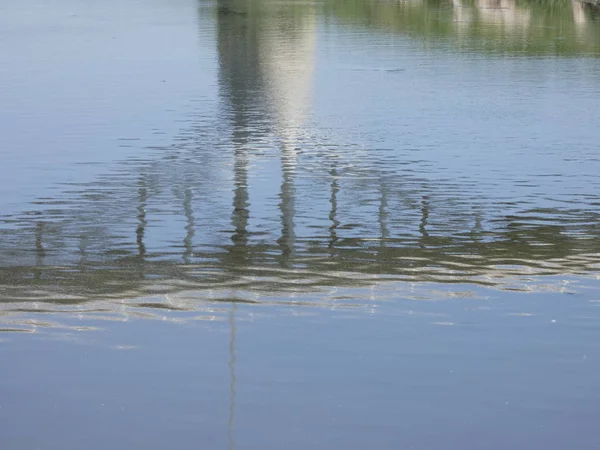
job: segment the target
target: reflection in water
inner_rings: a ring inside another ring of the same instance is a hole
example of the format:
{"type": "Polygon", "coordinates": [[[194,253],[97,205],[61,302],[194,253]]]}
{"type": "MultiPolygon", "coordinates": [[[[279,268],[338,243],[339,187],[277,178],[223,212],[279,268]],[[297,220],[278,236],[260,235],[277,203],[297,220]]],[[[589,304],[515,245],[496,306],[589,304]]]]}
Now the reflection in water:
{"type": "Polygon", "coordinates": [[[80,237],[79,246],[79,254],[80,252],[79,267],[84,271],[87,264],[88,244],[88,239],[87,235],[83,235],[80,237]]]}
{"type": "Polygon", "coordinates": [[[569,0],[546,2],[538,2],[534,0],[454,0],[447,2],[437,0],[395,1],[358,0],[354,2],[345,2],[341,0],[330,0],[325,6],[333,15],[356,22],[361,22],[373,27],[405,33],[432,41],[453,42],[460,48],[514,54],[539,54],[554,55],[589,54],[600,55],[600,28],[598,24],[600,9],[591,5],[569,0]],[[594,22],[593,26],[587,27],[588,22],[594,22]]]}
{"type": "Polygon", "coordinates": [[[294,205],[295,190],[294,186],[295,164],[295,151],[291,149],[285,144],[283,145],[281,158],[283,179],[281,184],[280,195],[280,205],[282,226],[281,237],[278,239],[282,249],[282,253],[285,262],[292,256],[295,244],[294,217],[295,203],[294,205]]]}
{"type": "Polygon", "coordinates": [[[46,253],[43,244],[44,222],[37,222],[35,228],[35,241],[36,257],[36,261],[34,275],[36,280],[40,280],[41,276],[40,268],[44,265],[44,258],[46,253]]]}
{"type": "Polygon", "coordinates": [[[136,230],[136,241],[140,258],[144,257],[146,253],[146,248],[144,241],[145,230],[147,225],[146,212],[148,196],[145,180],[145,178],[142,174],[139,179],[137,215],[138,223],[136,230]]]}
{"type": "Polygon", "coordinates": [[[191,188],[186,188],[184,194],[184,211],[186,219],[186,225],[185,227],[186,233],[183,244],[184,246],[184,252],[183,259],[186,264],[189,264],[193,255],[193,240],[195,232],[195,225],[194,216],[192,208],[193,200],[193,194],[191,188]]]}
{"type": "MultiPolygon", "coordinates": [[[[174,139],[146,137],[134,158],[113,161],[82,181],[49,186],[35,201],[0,216],[0,353],[4,361],[0,389],[0,448],[153,448],[186,449],[201,441],[220,447],[311,449],[482,448],[595,448],[600,387],[598,349],[600,230],[600,160],[597,129],[600,64],[596,22],[589,8],[542,6],[527,1],[243,0],[200,1],[197,23],[190,21],[189,1],[96,2],[109,23],[129,2],[150,18],[158,40],[139,39],[137,11],[123,27],[137,44],[122,61],[111,55],[110,73],[140,68],[144,78],[159,78],[166,60],[185,73],[177,88],[166,92],[195,100],[183,115],[174,139]],[[179,37],[171,55],[155,49],[168,31],[179,37]],[[86,342],[86,347],[66,345],[48,337],[86,342]],[[78,332],[93,324],[103,329],[102,335],[78,332]],[[206,83],[209,87],[196,98],[194,86],[206,83]],[[21,330],[43,336],[16,335],[21,330]]],[[[43,29],[32,34],[27,12],[26,43],[41,46],[43,29]]],[[[39,126],[49,144],[61,130],[39,126]]],[[[84,38],[82,61],[93,62],[89,42],[84,38]]],[[[7,90],[5,67],[0,67],[0,96],[7,90]]],[[[49,148],[49,169],[55,169],[58,150],[49,148]]],[[[105,129],[119,136],[134,127],[105,129]]],[[[67,20],[91,34],[78,17],[67,20]]],[[[37,91],[23,98],[37,107],[37,91]]],[[[60,58],[59,78],[69,76],[60,58]]],[[[96,120],[94,107],[82,108],[96,120]]]]}
{"type": "Polygon", "coordinates": [[[421,242],[421,248],[425,248],[425,242],[429,235],[427,231],[427,220],[429,216],[429,207],[428,196],[424,195],[421,204],[421,220],[419,226],[419,231],[422,237],[421,242]]]}
{"type": "Polygon", "coordinates": [[[280,143],[282,180],[280,189],[281,235],[278,241],[281,247],[283,261],[287,261],[294,256],[296,238],[294,221],[296,188],[294,180],[296,176],[298,138],[304,126],[310,102],[314,61],[316,26],[313,8],[305,6],[301,14],[295,17],[282,11],[275,11],[279,18],[269,28],[268,36],[264,41],[265,52],[260,56],[265,68],[265,73],[269,88],[266,93],[270,98],[275,111],[276,130],[280,143]]]}
{"type": "Polygon", "coordinates": [[[247,151],[243,148],[236,147],[234,154],[235,161],[234,164],[234,181],[235,185],[234,194],[232,220],[232,224],[234,228],[234,232],[231,238],[235,248],[242,251],[246,248],[248,242],[247,237],[248,232],[247,230],[249,215],[248,175],[248,158],[247,151]]]}
{"type": "Polygon", "coordinates": [[[329,215],[329,219],[331,222],[330,228],[329,226],[330,236],[329,247],[334,248],[338,240],[337,229],[340,224],[336,217],[337,215],[337,196],[340,189],[339,184],[337,172],[336,168],[332,168],[330,172],[331,178],[331,192],[330,201],[331,207],[329,215]]]}
{"type": "Polygon", "coordinates": [[[229,317],[230,335],[229,353],[230,357],[228,367],[229,365],[230,379],[230,397],[229,408],[228,431],[229,450],[235,450],[234,429],[235,410],[236,392],[236,376],[235,365],[236,361],[235,344],[236,337],[235,318],[235,314],[237,306],[234,302],[231,308],[229,317]]]}
{"type": "MultiPolygon", "coordinates": [[[[477,0],[475,7],[479,15],[479,19],[484,23],[492,24],[496,24],[502,27],[504,33],[509,33],[514,32],[528,27],[530,23],[531,13],[528,9],[518,7],[516,0],[477,0]]],[[[462,4],[460,7],[464,7],[462,4]]]]}
{"type": "Polygon", "coordinates": [[[503,36],[509,35],[512,40],[525,38],[523,35],[530,26],[531,18],[531,11],[526,8],[520,8],[515,0],[477,0],[473,3],[472,1],[456,0],[452,0],[454,22],[458,34],[463,36],[460,40],[461,44],[469,46],[470,38],[464,34],[471,32],[476,24],[480,25],[493,34],[497,33],[503,36]]]}
{"type": "Polygon", "coordinates": [[[249,206],[248,183],[248,140],[268,135],[273,127],[279,141],[282,177],[279,199],[279,206],[281,213],[281,235],[278,240],[284,261],[292,257],[295,245],[294,216],[294,184],[297,137],[303,126],[309,105],[315,43],[316,23],[310,7],[305,7],[300,17],[291,15],[288,8],[273,5],[267,10],[264,3],[228,0],[220,2],[217,9],[220,82],[229,118],[234,130],[234,212],[232,216],[235,232],[232,239],[236,247],[243,250],[247,248],[249,206]]]}
{"type": "Polygon", "coordinates": [[[573,1],[572,4],[574,22],[578,25],[578,28],[581,28],[587,22],[588,18],[586,12],[586,6],[584,3],[577,1],[573,1]]]}
{"type": "Polygon", "coordinates": [[[255,30],[248,23],[247,5],[240,2],[228,1],[220,3],[217,9],[219,65],[219,84],[224,103],[224,119],[230,121],[232,130],[231,137],[233,148],[233,210],[231,217],[233,232],[231,239],[233,245],[230,249],[234,263],[244,265],[247,253],[248,237],[249,204],[248,183],[249,143],[252,127],[252,116],[255,112],[254,105],[258,100],[256,95],[260,90],[261,77],[256,62],[258,58],[255,30]]]}
{"type": "Polygon", "coordinates": [[[596,3],[584,2],[576,0],[571,2],[573,18],[576,30],[576,36],[580,42],[585,42],[585,40],[599,36],[597,24],[600,22],[600,4],[596,3]]]}
{"type": "MultiPolygon", "coordinates": [[[[229,289],[235,285],[238,301],[253,301],[269,292],[303,294],[332,288],[378,284],[383,279],[420,282],[468,282],[504,288],[536,288],[523,277],[597,273],[600,250],[600,212],[596,194],[600,187],[595,177],[576,177],[532,168],[526,175],[514,169],[498,172],[464,162],[457,174],[444,167],[433,173],[425,150],[455,141],[456,131],[448,127],[426,132],[431,140],[417,149],[403,142],[410,135],[393,128],[385,132],[395,140],[391,151],[369,144],[349,143],[341,134],[314,123],[315,62],[317,57],[318,9],[315,4],[231,1],[203,6],[199,26],[215,31],[218,66],[219,111],[201,111],[202,120],[185,130],[171,146],[157,148],[146,160],[129,160],[94,182],[68,186],[55,198],[42,198],[28,211],[3,218],[0,230],[0,294],[8,311],[20,300],[26,306],[59,300],[82,306],[93,299],[107,302],[100,308],[109,313],[115,300],[138,299],[130,304],[185,310],[198,308],[198,298],[231,300],[229,289]],[[177,292],[191,292],[187,295],[167,301],[162,296],[177,292]],[[559,194],[544,191],[559,183],[567,189],[559,194]],[[155,295],[156,301],[139,300],[155,295]]],[[[326,3],[323,14],[355,18],[361,5],[361,18],[375,26],[416,33],[431,2],[372,2],[365,0],[350,6],[333,1],[326,3]]],[[[454,11],[467,14],[475,36],[461,36],[476,47],[479,34],[496,33],[481,24],[500,21],[507,36],[550,19],[519,2],[454,3],[454,11]]],[[[549,151],[544,157],[555,167],[564,167],[566,159],[582,161],[591,169],[599,164],[596,154],[584,145],[572,147],[569,154],[549,151]]],[[[471,139],[467,136],[453,148],[444,149],[462,162],[474,157],[459,149],[471,139]]],[[[570,51],[600,51],[595,44],[569,41],[570,51]]],[[[439,22],[435,33],[451,36],[458,24],[439,22]]],[[[474,111],[452,107],[445,114],[463,114],[466,122],[473,120],[474,111]]],[[[373,115],[385,120],[389,113],[373,110],[373,115]]],[[[531,143],[523,133],[519,150],[531,143]]],[[[337,113],[344,121],[352,115],[341,109],[337,113]]],[[[588,21],[589,33],[598,33],[598,27],[588,21]]],[[[528,36],[527,45],[535,43],[536,36],[528,36]]],[[[519,93],[512,99],[519,107],[519,93]]],[[[579,15],[588,13],[573,6],[579,15]]]]}

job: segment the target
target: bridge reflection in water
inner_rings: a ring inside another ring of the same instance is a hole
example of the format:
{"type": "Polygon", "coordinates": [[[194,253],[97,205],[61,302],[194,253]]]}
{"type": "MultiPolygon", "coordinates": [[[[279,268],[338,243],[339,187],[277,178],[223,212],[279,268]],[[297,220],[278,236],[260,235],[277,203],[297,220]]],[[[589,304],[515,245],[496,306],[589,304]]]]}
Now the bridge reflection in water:
{"type": "Polygon", "coordinates": [[[469,283],[506,288],[535,288],[522,277],[589,273],[596,271],[600,248],[599,209],[590,198],[572,206],[527,207],[528,201],[498,202],[465,182],[428,179],[401,157],[344,141],[343,137],[315,125],[311,117],[318,17],[315,4],[304,3],[293,6],[231,0],[201,6],[200,25],[216,27],[220,108],[212,118],[204,112],[198,124],[184,131],[170,147],[154,149],[153,158],[124,161],[115,171],[90,183],[69,186],[59,197],[40,199],[30,211],[4,218],[0,234],[0,294],[6,311],[80,308],[91,301],[102,301],[102,311],[117,312],[124,303],[135,308],[197,309],[202,299],[214,300],[299,302],[307,292],[325,292],[320,298],[326,305],[331,289],[368,286],[385,281],[469,283]]]}

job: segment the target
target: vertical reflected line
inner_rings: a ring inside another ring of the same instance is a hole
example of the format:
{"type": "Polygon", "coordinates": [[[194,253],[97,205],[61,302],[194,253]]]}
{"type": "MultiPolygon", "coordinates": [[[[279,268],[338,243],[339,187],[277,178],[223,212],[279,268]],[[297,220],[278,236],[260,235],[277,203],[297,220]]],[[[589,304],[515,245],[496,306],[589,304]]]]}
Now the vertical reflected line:
{"type": "Polygon", "coordinates": [[[389,237],[388,220],[388,199],[387,188],[383,174],[380,179],[379,189],[380,191],[380,197],[378,213],[378,219],[380,235],[379,242],[379,250],[377,251],[378,261],[383,272],[383,267],[386,256],[385,250],[387,245],[387,241],[389,237]]]}
{"type": "Polygon", "coordinates": [[[588,20],[587,14],[587,10],[586,6],[583,2],[575,1],[572,4],[572,9],[573,19],[575,26],[576,31],[578,32],[585,28],[585,26],[588,20]]]}
{"type": "Polygon", "coordinates": [[[430,208],[429,199],[428,195],[424,195],[421,204],[421,219],[419,227],[419,231],[422,237],[420,245],[421,249],[425,247],[425,241],[429,236],[427,229],[429,213],[430,208]]]}
{"type": "Polygon", "coordinates": [[[378,219],[380,231],[380,242],[381,246],[384,246],[386,241],[389,237],[388,218],[388,197],[386,183],[382,180],[380,184],[380,200],[378,214],[378,219]]]}
{"type": "Polygon", "coordinates": [[[193,195],[191,189],[187,188],[184,193],[184,212],[186,219],[186,227],[185,225],[186,234],[183,243],[184,247],[184,251],[183,258],[185,264],[189,264],[190,260],[193,255],[193,240],[195,233],[195,223],[193,211],[192,207],[193,195]]]}
{"type": "Polygon", "coordinates": [[[45,227],[45,222],[37,222],[35,229],[35,238],[36,260],[36,268],[34,271],[34,279],[39,280],[41,277],[41,268],[44,263],[44,259],[46,255],[46,251],[43,245],[43,235],[45,227]]]}
{"type": "Polygon", "coordinates": [[[80,257],[79,262],[80,272],[84,272],[86,271],[86,267],[88,252],[87,253],[88,241],[88,236],[86,235],[81,235],[79,243],[79,248],[78,246],[80,257]]]}
{"type": "Polygon", "coordinates": [[[148,196],[147,189],[145,185],[145,181],[143,176],[141,176],[139,182],[137,215],[138,225],[136,229],[136,240],[138,248],[138,253],[140,257],[144,257],[146,253],[146,248],[144,242],[145,229],[147,225],[146,214],[146,209],[148,196]]]}
{"type": "Polygon", "coordinates": [[[473,229],[471,230],[471,234],[473,241],[475,244],[479,244],[482,231],[482,219],[481,215],[479,212],[475,213],[475,223],[473,229]]]}
{"type": "Polygon", "coordinates": [[[294,254],[295,236],[295,227],[294,223],[295,209],[295,192],[294,179],[296,163],[295,162],[295,151],[283,143],[281,156],[282,168],[282,182],[280,190],[280,209],[282,225],[281,235],[279,242],[282,251],[282,255],[285,259],[289,259],[294,254]]]}
{"type": "Polygon", "coordinates": [[[234,450],[235,447],[234,434],[235,404],[236,398],[236,376],[235,365],[236,361],[235,342],[236,338],[235,317],[235,313],[237,306],[234,302],[229,315],[230,333],[229,353],[230,357],[228,367],[229,365],[230,379],[230,394],[229,409],[228,430],[229,450],[234,450]]]}
{"type": "MultiPolygon", "coordinates": [[[[481,238],[482,238],[483,227],[482,224],[482,216],[480,211],[474,212],[475,216],[475,222],[473,227],[471,230],[471,236],[473,243],[473,250],[470,252],[480,257],[484,257],[484,246],[481,238]]],[[[474,269],[480,267],[480,264],[475,263],[474,269]]]]}
{"type": "Polygon", "coordinates": [[[329,215],[329,219],[331,223],[329,230],[330,239],[329,240],[329,248],[333,249],[338,240],[337,229],[340,223],[337,219],[337,195],[339,191],[338,174],[337,169],[333,168],[330,172],[332,178],[331,187],[330,204],[331,206],[329,215]]]}
{"type": "Polygon", "coordinates": [[[236,145],[234,156],[234,195],[233,204],[232,223],[234,230],[231,240],[236,248],[244,250],[248,243],[248,234],[247,230],[249,218],[248,170],[248,159],[246,150],[236,145]]]}
{"type": "Polygon", "coordinates": [[[251,2],[232,0],[217,0],[217,47],[219,67],[218,76],[221,95],[227,122],[231,122],[233,151],[233,195],[231,219],[232,233],[230,239],[233,245],[228,248],[230,263],[226,266],[232,271],[243,270],[248,252],[248,238],[249,210],[250,206],[248,188],[248,141],[253,129],[253,115],[261,101],[260,88],[259,55],[258,56],[259,45],[255,20],[250,18],[251,2]]]}

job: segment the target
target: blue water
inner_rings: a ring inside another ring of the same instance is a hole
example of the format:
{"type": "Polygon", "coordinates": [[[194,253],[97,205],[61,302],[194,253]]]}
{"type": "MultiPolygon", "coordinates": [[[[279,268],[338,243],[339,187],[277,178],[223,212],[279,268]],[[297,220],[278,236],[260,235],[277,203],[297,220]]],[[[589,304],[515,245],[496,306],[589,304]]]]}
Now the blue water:
{"type": "Polygon", "coordinates": [[[0,355],[0,449],[143,449],[236,448],[596,449],[598,438],[600,339],[600,163],[597,127],[600,66],[598,10],[578,3],[450,2],[312,2],[159,0],[91,2],[29,0],[0,6],[0,355]]]}

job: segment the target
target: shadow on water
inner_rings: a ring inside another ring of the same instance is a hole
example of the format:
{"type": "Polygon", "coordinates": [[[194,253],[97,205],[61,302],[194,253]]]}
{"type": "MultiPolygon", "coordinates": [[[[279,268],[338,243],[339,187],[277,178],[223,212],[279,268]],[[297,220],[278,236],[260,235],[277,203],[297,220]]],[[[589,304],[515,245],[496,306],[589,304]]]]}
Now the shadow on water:
{"type": "MultiPolygon", "coordinates": [[[[596,196],[569,198],[540,208],[537,196],[497,200],[476,185],[449,178],[429,179],[418,170],[418,163],[401,157],[389,158],[388,153],[351,143],[312,124],[311,115],[319,10],[312,2],[288,5],[234,0],[201,4],[199,23],[215,24],[221,106],[212,119],[186,129],[172,145],[153,149],[153,158],[123,161],[118,169],[94,181],[66,186],[60,197],[40,199],[33,210],[2,218],[0,233],[0,294],[4,312],[45,310],[78,311],[117,312],[125,302],[133,308],[197,309],[200,300],[300,302],[306,293],[372,286],[384,282],[472,283],[504,289],[536,289],[534,277],[596,274],[600,252],[600,205],[596,196]]],[[[477,24],[497,20],[488,7],[447,3],[456,13],[477,15],[463,30],[462,20],[436,21],[427,16],[428,3],[355,1],[340,3],[331,1],[324,8],[337,17],[355,17],[392,29],[407,27],[412,34],[435,23],[434,35],[458,37],[465,33],[489,33],[477,24]],[[428,20],[413,20],[411,14],[426,14],[428,20]]],[[[513,29],[538,19],[532,8],[531,17],[524,13],[513,20],[502,11],[502,27],[513,29]]],[[[581,51],[598,52],[597,41],[586,44],[577,41],[581,51]]],[[[506,174],[502,182],[511,185],[519,181],[506,174]]],[[[231,348],[232,379],[235,356],[231,348]]],[[[236,382],[232,381],[232,409],[236,382]]]]}

